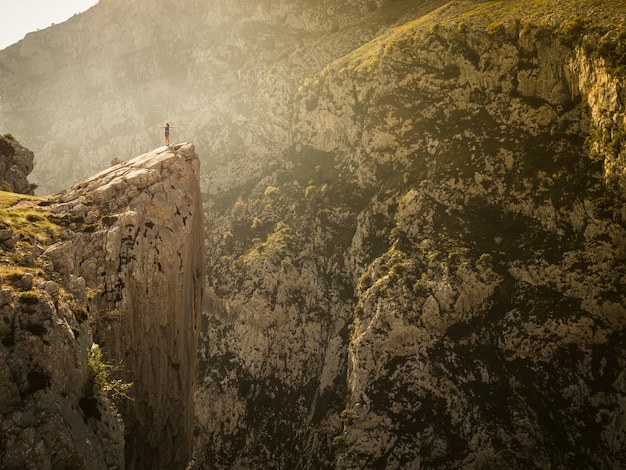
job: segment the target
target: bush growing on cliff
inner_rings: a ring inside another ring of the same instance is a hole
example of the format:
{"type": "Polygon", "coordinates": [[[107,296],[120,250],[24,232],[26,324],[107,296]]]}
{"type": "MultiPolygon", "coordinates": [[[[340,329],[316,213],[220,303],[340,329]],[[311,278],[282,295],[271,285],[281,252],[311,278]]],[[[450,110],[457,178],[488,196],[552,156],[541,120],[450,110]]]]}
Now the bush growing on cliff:
{"type": "Polygon", "coordinates": [[[576,17],[564,24],[562,28],[562,37],[561,42],[565,45],[572,47],[580,44],[589,24],[589,20],[582,16],[576,16],[576,17]]]}
{"type": "Polygon", "coordinates": [[[604,35],[597,43],[597,51],[598,56],[605,60],[608,66],[613,69],[614,73],[619,76],[626,76],[626,27],[622,27],[621,29],[615,32],[611,32],[604,35]]]}
{"type": "Polygon", "coordinates": [[[39,297],[37,293],[33,291],[28,291],[20,294],[19,299],[20,302],[27,305],[35,305],[39,303],[39,297]]]}
{"type": "Polygon", "coordinates": [[[493,37],[497,37],[501,38],[505,36],[506,30],[504,24],[500,22],[496,21],[494,21],[487,26],[486,30],[487,34],[488,34],[493,37]]]}
{"type": "Polygon", "coordinates": [[[90,392],[96,396],[99,392],[103,392],[114,399],[125,398],[130,399],[127,393],[134,383],[128,383],[121,380],[112,378],[111,374],[113,369],[113,366],[104,362],[102,358],[102,352],[99,346],[94,344],[88,352],[88,356],[87,360],[90,374],[89,380],[90,386],[90,392]]]}

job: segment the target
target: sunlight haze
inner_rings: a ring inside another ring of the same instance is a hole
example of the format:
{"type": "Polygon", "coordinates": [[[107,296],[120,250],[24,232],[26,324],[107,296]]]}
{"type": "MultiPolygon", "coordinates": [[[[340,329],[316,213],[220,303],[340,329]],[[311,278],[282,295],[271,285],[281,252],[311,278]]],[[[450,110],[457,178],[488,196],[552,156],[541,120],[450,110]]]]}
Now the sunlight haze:
{"type": "Polygon", "coordinates": [[[14,1],[2,0],[3,19],[8,20],[3,22],[3,26],[0,30],[0,51],[5,48],[23,39],[25,35],[36,30],[48,28],[53,24],[62,23],[77,13],[83,12],[99,2],[96,0],[67,0],[56,2],[45,0],[28,0],[14,1]]]}

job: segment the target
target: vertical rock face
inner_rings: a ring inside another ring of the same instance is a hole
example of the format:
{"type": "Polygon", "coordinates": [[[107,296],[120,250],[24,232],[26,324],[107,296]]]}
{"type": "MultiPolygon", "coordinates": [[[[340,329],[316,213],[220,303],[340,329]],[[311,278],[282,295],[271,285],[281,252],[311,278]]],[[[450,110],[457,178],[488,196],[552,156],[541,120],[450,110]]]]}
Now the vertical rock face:
{"type": "Polygon", "coordinates": [[[362,206],[350,252],[354,273],[366,267],[356,286],[357,301],[348,350],[349,400],[342,416],[345,430],[338,438],[337,468],[472,467],[503,468],[569,466],[624,466],[624,346],[626,304],[623,292],[625,245],[623,138],[625,109],[623,78],[598,56],[573,46],[538,27],[483,23],[485,30],[447,22],[444,12],[437,12],[438,25],[420,18],[397,31],[339,61],[332,72],[316,81],[307,93],[296,121],[302,141],[332,155],[343,176],[373,198],[362,206]]]}
{"type": "Polygon", "coordinates": [[[126,468],[183,469],[191,459],[194,412],[193,397],[196,381],[198,328],[204,267],[204,246],[201,198],[199,188],[199,162],[191,144],[156,150],[124,164],[116,165],[60,194],[54,209],[59,216],[72,221],[76,234],[70,241],[56,244],[45,252],[57,271],[84,278],[91,296],[92,313],[97,320],[94,334],[108,362],[119,365],[122,380],[134,383],[128,394],[131,400],[122,400],[120,407],[126,430],[126,468]]]}

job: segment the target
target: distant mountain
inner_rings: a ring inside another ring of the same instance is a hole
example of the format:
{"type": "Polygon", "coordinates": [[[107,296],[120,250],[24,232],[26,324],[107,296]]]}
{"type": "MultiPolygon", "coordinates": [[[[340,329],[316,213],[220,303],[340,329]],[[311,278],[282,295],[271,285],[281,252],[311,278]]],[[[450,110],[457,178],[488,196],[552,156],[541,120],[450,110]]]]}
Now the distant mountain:
{"type": "MultiPolygon", "coordinates": [[[[373,38],[386,25],[395,24],[406,10],[416,10],[410,1],[381,2],[392,6],[379,10],[375,2],[363,0],[354,2],[260,1],[215,2],[154,0],[131,3],[117,0],[101,0],[96,6],[62,24],[28,35],[24,40],[0,53],[0,126],[20,136],[35,153],[38,161],[32,177],[41,194],[57,191],[107,165],[114,158],[128,159],[163,142],[161,126],[168,121],[177,127],[172,133],[173,141],[188,140],[196,143],[204,163],[206,191],[215,191],[255,174],[261,166],[279,157],[289,142],[293,98],[306,77],[321,71],[329,63],[373,38]],[[243,168],[239,161],[257,161],[255,168],[243,168]],[[218,168],[221,177],[210,176],[218,168]]],[[[424,12],[441,2],[427,2],[416,9],[424,12]]]]}

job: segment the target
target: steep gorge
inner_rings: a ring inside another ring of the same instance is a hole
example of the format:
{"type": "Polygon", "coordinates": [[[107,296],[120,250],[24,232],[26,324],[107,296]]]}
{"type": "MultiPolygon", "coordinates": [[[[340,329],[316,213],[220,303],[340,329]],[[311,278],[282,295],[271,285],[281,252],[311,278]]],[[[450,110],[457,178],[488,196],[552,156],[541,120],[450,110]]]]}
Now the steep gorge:
{"type": "MultiPolygon", "coordinates": [[[[165,21],[157,12],[172,3],[159,0],[129,5],[117,0],[103,0],[93,12],[0,53],[13,75],[0,75],[4,123],[32,114],[37,101],[22,94],[10,95],[30,47],[37,49],[47,36],[76,48],[65,75],[101,87],[101,95],[78,86],[76,108],[67,108],[58,78],[44,78],[45,62],[31,61],[39,92],[59,99],[40,116],[40,127],[20,122],[40,143],[48,140],[46,122],[64,137],[43,145],[44,167],[55,184],[74,177],[63,161],[79,172],[151,141],[150,126],[166,112],[188,121],[203,162],[207,287],[201,322],[193,468],[624,468],[626,393],[624,330],[626,323],[625,101],[624,80],[626,34],[623,1],[439,2],[384,1],[306,2],[182,2],[177,20],[165,21]],[[85,24],[103,24],[105,42],[85,36],[85,24]],[[74,117],[80,100],[94,105],[74,117]],[[76,132],[80,148],[63,147],[76,132]],[[83,40],[74,43],[63,36],[69,29],[83,40]]],[[[119,217],[119,234],[102,227],[89,229],[78,246],[103,245],[102,236],[122,244],[125,253],[105,259],[106,274],[73,258],[72,250],[58,248],[56,264],[102,288],[106,312],[130,304],[116,289],[122,283],[141,292],[143,280],[162,275],[140,234],[153,232],[138,210],[119,217]]],[[[135,332],[115,316],[98,330],[112,332],[102,346],[120,352],[116,339],[122,331],[135,332]]],[[[127,176],[119,175],[93,199],[115,213],[107,202],[127,176]]],[[[148,349],[140,342],[131,370],[142,370],[148,349]]],[[[65,200],[80,219],[90,212],[72,198],[65,200]]],[[[137,403],[138,415],[150,414],[152,395],[137,403]]],[[[154,212],[173,207],[154,193],[154,212]]],[[[161,394],[155,375],[143,376],[161,394]]]]}

